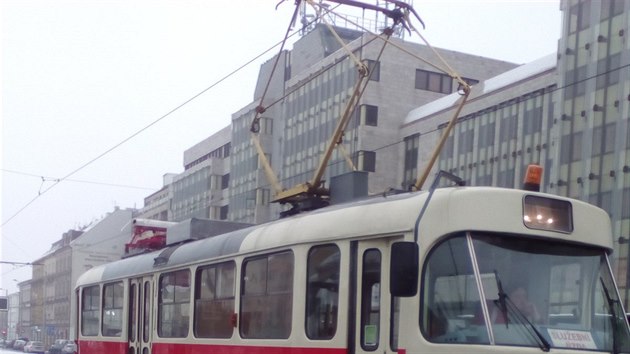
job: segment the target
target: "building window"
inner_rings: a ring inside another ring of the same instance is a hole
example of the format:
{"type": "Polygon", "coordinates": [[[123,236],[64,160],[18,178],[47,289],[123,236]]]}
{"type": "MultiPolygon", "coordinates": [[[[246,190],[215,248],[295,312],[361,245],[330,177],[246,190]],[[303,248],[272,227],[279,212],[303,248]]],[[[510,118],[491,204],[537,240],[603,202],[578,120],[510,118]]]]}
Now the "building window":
{"type": "Polygon", "coordinates": [[[523,121],[524,129],[524,134],[527,135],[538,133],[542,131],[543,113],[542,107],[536,107],[525,111],[524,116],[524,123],[523,121]]]}
{"type": "MultiPolygon", "coordinates": [[[[440,153],[441,158],[443,159],[447,159],[452,157],[454,153],[454,137],[451,135],[449,135],[440,153]]],[[[440,129],[440,134],[444,134],[444,129],[440,129]]]]}
{"type": "Polygon", "coordinates": [[[270,118],[264,118],[264,117],[260,119],[260,129],[259,133],[261,134],[265,134],[272,135],[273,133],[273,120],[270,118]]]}
{"type": "Polygon", "coordinates": [[[292,301],[294,257],[291,251],[248,259],[243,263],[241,304],[240,333],[243,338],[274,339],[287,339],[291,332],[292,301]]]}
{"type": "Polygon", "coordinates": [[[373,151],[359,151],[359,158],[358,169],[362,171],[371,172],[375,172],[376,170],[376,153],[373,151]]]}
{"type": "Polygon", "coordinates": [[[480,127],[479,130],[479,138],[478,144],[479,148],[485,148],[491,146],[495,143],[495,124],[496,123],[492,122],[487,124],[480,127]]]}
{"type": "Polygon", "coordinates": [[[474,151],[473,150],[474,131],[472,130],[466,130],[468,131],[464,131],[460,132],[459,137],[458,153],[463,154],[474,151]]]}
{"type": "Polygon", "coordinates": [[[616,123],[611,123],[604,126],[606,127],[598,126],[594,127],[593,132],[592,156],[598,156],[603,153],[610,153],[614,151],[615,133],[616,123]]]}
{"type": "Polygon", "coordinates": [[[337,326],[339,287],[340,265],[340,249],[335,245],[325,245],[311,248],[308,255],[307,268],[306,323],[306,333],[309,339],[320,340],[333,338],[336,332],[337,326]]]}
{"type": "Polygon", "coordinates": [[[452,92],[452,81],[451,77],[445,74],[444,74],[420,69],[416,69],[415,86],[416,89],[426,90],[441,93],[448,94],[452,92]]]}
{"type": "Polygon", "coordinates": [[[505,118],[501,121],[500,134],[500,138],[501,142],[505,142],[517,138],[518,120],[518,116],[515,115],[505,118]]]}
{"type": "Polygon", "coordinates": [[[367,126],[378,126],[378,107],[376,106],[364,104],[366,105],[360,105],[361,123],[367,126]]]}
{"type": "Polygon", "coordinates": [[[124,298],[123,291],[123,285],[121,281],[116,283],[104,285],[103,292],[103,309],[102,332],[103,336],[120,337],[122,333],[123,303],[124,298]]]}
{"type": "Polygon", "coordinates": [[[190,300],[190,273],[187,269],[174,272],[162,274],[159,281],[158,316],[158,334],[160,337],[181,338],[188,336],[189,326],[190,300]]]}
{"type": "Polygon", "coordinates": [[[515,176],[515,171],[512,169],[508,169],[510,170],[499,171],[498,176],[497,186],[499,187],[510,188],[514,188],[515,184],[514,180],[515,176]]]}
{"type": "Polygon", "coordinates": [[[223,146],[223,158],[226,158],[230,156],[231,148],[231,143],[228,143],[223,146]]]}
{"type": "Polygon", "coordinates": [[[231,338],[233,329],[232,317],[234,313],[235,295],[235,262],[228,262],[222,264],[201,268],[197,271],[196,280],[196,288],[194,322],[194,328],[195,336],[203,338],[231,338]]]}
{"type": "Polygon", "coordinates": [[[94,336],[98,335],[99,328],[100,298],[100,294],[99,285],[88,287],[83,289],[82,296],[81,311],[81,332],[83,336],[94,336]]]}
{"type": "Polygon", "coordinates": [[[368,66],[370,78],[371,81],[380,81],[380,62],[372,60],[367,59],[365,60],[364,61],[367,66],[368,66]]]}
{"type": "Polygon", "coordinates": [[[227,204],[226,206],[222,206],[220,209],[220,213],[219,218],[220,220],[224,220],[228,219],[228,215],[229,207],[227,204]]]}
{"type": "Polygon", "coordinates": [[[418,157],[419,140],[420,134],[414,134],[414,135],[404,138],[405,149],[404,162],[404,175],[403,188],[406,188],[415,182],[416,177],[418,173],[417,171],[418,157]]]}
{"type": "Polygon", "coordinates": [[[256,204],[259,205],[265,205],[269,204],[270,200],[270,190],[268,189],[257,189],[256,193],[256,204]]]}
{"type": "Polygon", "coordinates": [[[221,181],[221,189],[227,189],[229,186],[230,176],[229,172],[228,174],[223,175],[221,181]]]}

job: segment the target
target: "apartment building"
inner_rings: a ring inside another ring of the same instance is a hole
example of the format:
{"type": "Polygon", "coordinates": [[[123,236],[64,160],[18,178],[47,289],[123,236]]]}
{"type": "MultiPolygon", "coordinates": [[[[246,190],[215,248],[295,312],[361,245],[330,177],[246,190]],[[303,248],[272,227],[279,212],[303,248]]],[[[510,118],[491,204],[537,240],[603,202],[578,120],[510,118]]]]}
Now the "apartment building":
{"type": "Polygon", "coordinates": [[[18,335],[42,341],[48,346],[56,339],[67,339],[72,336],[73,324],[71,316],[71,308],[75,307],[74,285],[79,276],[86,270],[98,265],[120,259],[124,253],[125,245],[131,238],[132,223],[135,209],[116,209],[83,230],[70,230],[51,246],[49,251],[33,262],[32,278],[28,281],[18,284],[20,289],[20,303],[18,335]]]}

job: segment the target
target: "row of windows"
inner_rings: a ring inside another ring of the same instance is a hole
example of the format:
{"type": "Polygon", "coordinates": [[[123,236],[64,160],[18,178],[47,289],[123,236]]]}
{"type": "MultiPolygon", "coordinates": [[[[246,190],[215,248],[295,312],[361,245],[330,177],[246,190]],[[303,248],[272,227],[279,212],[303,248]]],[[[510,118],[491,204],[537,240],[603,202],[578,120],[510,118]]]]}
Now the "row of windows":
{"type": "MultiPolygon", "coordinates": [[[[415,88],[439,93],[448,94],[453,93],[453,84],[454,80],[447,74],[429,71],[420,69],[416,69],[415,80],[415,88]]],[[[470,85],[473,85],[479,83],[479,81],[474,79],[464,78],[462,79],[470,85]]]]}
{"type": "MultiPolygon", "coordinates": [[[[284,339],[289,337],[292,328],[294,255],[290,250],[246,259],[242,262],[240,284],[240,311],[235,308],[237,273],[236,263],[232,261],[197,268],[194,273],[187,269],[161,274],[158,280],[157,315],[157,332],[159,337],[180,338],[189,336],[191,322],[194,335],[200,338],[231,338],[236,326],[242,338],[271,339],[284,339]],[[236,312],[240,315],[237,321],[236,312]]],[[[307,257],[306,308],[305,332],[310,339],[330,339],[335,335],[337,327],[340,256],[339,248],[334,244],[312,247],[307,257]]],[[[99,285],[83,288],[81,310],[81,333],[85,336],[97,336],[101,332],[103,336],[120,337],[123,331],[124,285],[122,281],[103,285],[102,294],[99,285]]],[[[131,316],[129,332],[132,337],[135,329],[136,310],[130,309],[131,316]]],[[[130,296],[135,296],[135,286],[131,286],[130,296]]]]}
{"type": "Polygon", "coordinates": [[[202,162],[207,160],[211,158],[220,158],[222,159],[230,156],[231,144],[232,143],[228,143],[224,145],[199,158],[185,166],[185,171],[192,167],[201,163],[202,162]]]}
{"type": "Polygon", "coordinates": [[[581,1],[570,8],[569,13],[569,21],[567,21],[569,33],[573,33],[579,30],[583,30],[587,28],[591,25],[591,16],[592,6],[599,4],[600,20],[604,20],[623,13],[626,1],[616,0],[606,0],[594,1],[589,0],[585,1],[581,1]]]}

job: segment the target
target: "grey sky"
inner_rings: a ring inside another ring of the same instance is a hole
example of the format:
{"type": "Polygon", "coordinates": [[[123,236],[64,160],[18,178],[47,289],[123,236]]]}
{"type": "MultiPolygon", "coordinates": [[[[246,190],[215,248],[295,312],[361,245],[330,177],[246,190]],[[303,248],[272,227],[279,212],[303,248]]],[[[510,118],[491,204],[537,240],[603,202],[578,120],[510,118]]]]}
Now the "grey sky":
{"type": "MultiPolygon", "coordinates": [[[[3,0],[1,4],[2,42],[2,185],[0,261],[30,262],[42,255],[66,230],[85,225],[111,211],[115,207],[142,207],[144,197],[161,187],[164,172],[182,172],[182,152],[230,123],[230,114],[251,102],[258,66],[272,56],[276,49],[227,80],[42,195],[37,195],[54,184],[53,179],[65,176],[153,122],[282,39],[293,11],[294,1],[286,1],[274,9],[279,0],[99,1],[3,0]],[[15,217],[6,222],[35,197],[33,202],[15,217]]],[[[559,37],[561,16],[558,1],[518,1],[514,0],[472,1],[424,0],[413,4],[427,26],[423,34],[433,46],[519,63],[526,63],[555,51],[559,37]]],[[[30,269],[1,266],[0,271],[0,288],[16,289],[14,279],[21,281],[30,278],[30,269]]]]}

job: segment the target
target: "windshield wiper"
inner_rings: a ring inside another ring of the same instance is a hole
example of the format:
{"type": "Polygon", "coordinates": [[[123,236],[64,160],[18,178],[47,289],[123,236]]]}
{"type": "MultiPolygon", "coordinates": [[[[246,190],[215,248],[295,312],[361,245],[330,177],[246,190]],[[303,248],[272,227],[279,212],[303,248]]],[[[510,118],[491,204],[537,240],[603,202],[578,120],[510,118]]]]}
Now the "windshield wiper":
{"type": "Polygon", "coordinates": [[[545,352],[549,352],[551,346],[544,336],[519,308],[513,303],[503,289],[501,281],[496,270],[494,271],[497,282],[498,293],[499,299],[493,301],[499,307],[504,316],[506,328],[508,328],[508,313],[510,309],[520,324],[526,324],[531,331],[528,331],[537,342],[540,348],[545,352]]]}
{"type": "Polygon", "coordinates": [[[507,294],[504,292],[501,281],[496,270],[494,270],[495,276],[497,282],[498,296],[499,296],[498,300],[495,300],[495,304],[499,307],[503,316],[506,327],[507,329],[508,327],[508,312],[506,303],[506,299],[508,298],[507,294]]]}
{"type": "Polygon", "coordinates": [[[529,329],[534,333],[533,337],[538,339],[539,345],[541,349],[545,352],[551,351],[550,350],[551,345],[537,328],[527,317],[509,298],[505,293],[505,298],[507,301],[507,309],[511,310],[512,312],[516,314],[515,318],[522,324],[526,324],[529,329]]]}

